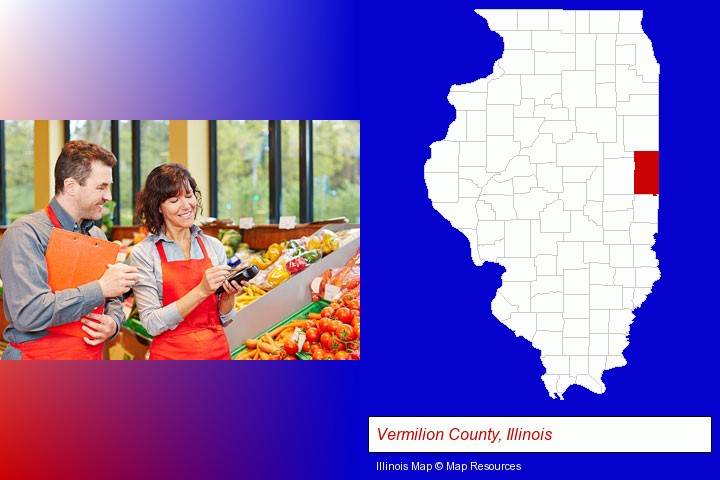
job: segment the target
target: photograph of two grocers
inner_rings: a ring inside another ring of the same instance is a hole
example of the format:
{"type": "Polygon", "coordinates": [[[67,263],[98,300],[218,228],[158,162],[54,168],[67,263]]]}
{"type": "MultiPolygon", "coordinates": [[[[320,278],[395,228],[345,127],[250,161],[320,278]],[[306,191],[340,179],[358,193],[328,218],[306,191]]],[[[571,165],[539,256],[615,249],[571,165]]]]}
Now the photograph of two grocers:
{"type": "Polygon", "coordinates": [[[0,352],[5,360],[360,360],[360,124],[358,120],[0,120],[0,352]]]}

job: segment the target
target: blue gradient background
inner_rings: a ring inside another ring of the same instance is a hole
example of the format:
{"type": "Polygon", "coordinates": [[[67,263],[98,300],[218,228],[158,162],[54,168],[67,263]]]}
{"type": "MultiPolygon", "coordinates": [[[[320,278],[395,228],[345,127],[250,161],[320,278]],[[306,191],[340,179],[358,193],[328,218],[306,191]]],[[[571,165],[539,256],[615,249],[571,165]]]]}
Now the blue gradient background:
{"type": "Polygon", "coordinates": [[[500,454],[494,455],[368,454],[368,415],[462,415],[487,416],[584,415],[713,415],[717,410],[717,260],[714,231],[718,166],[713,154],[718,109],[714,78],[705,71],[716,57],[715,24],[718,7],[688,1],[673,10],[646,2],[488,2],[447,1],[431,3],[292,1],[239,2],[225,1],[0,1],[0,118],[358,119],[362,121],[364,296],[363,356],[360,362],[213,362],[0,363],[0,477],[5,478],[174,478],[401,478],[456,477],[460,474],[376,472],[375,462],[443,461],[523,464],[523,471],[504,474],[532,478],[699,478],[718,470],[717,455],[500,454]],[[576,386],[566,392],[565,401],[550,400],[542,383],[539,353],[491,317],[489,306],[503,270],[496,266],[473,267],[467,240],[431,208],[422,173],[431,143],[443,138],[455,114],[446,99],[450,86],[487,75],[502,51],[501,41],[472,9],[509,7],[626,8],[647,10],[644,23],[661,65],[661,213],[657,249],[663,277],[637,315],[626,355],[628,366],[605,373],[606,393],[598,396],[576,386]],[[442,268],[442,274],[423,273],[425,267],[442,268]]]}

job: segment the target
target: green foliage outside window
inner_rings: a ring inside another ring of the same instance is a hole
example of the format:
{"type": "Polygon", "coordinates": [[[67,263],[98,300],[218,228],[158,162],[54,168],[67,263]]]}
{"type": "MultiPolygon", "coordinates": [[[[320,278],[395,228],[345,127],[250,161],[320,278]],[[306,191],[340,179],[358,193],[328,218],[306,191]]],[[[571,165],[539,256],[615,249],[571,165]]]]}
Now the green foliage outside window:
{"type": "Polygon", "coordinates": [[[314,219],[319,220],[342,216],[348,217],[349,221],[359,223],[360,219],[360,122],[353,120],[345,121],[313,121],[313,148],[314,182],[313,186],[314,204],[314,219]]]}
{"type": "Polygon", "coordinates": [[[20,217],[34,211],[34,185],[33,181],[34,169],[34,121],[4,121],[5,135],[5,169],[6,195],[6,218],[8,225],[20,217]]]}
{"type": "Polygon", "coordinates": [[[267,121],[253,121],[229,120],[217,122],[218,182],[218,218],[230,218],[237,223],[240,217],[252,217],[255,224],[267,224],[269,217],[269,206],[268,165],[269,153],[267,121]]]}
{"type": "MultiPolygon", "coordinates": [[[[255,224],[266,224],[269,220],[269,133],[267,120],[217,120],[218,181],[218,217],[231,219],[236,222],[241,217],[253,217],[255,224]]],[[[360,121],[323,120],[313,122],[313,169],[314,221],[345,215],[352,222],[360,222],[359,162],[360,158],[360,121]]],[[[34,162],[33,121],[5,121],[6,179],[7,223],[34,210],[33,184],[34,162]]],[[[299,121],[282,121],[282,206],[280,214],[299,216],[299,121]]],[[[132,134],[131,121],[122,119],[119,123],[119,176],[113,180],[119,183],[120,199],[120,225],[134,224],[132,177],[132,134]]],[[[154,166],[169,162],[169,121],[141,121],[141,184],[154,166]]],[[[80,120],[70,122],[70,139],[83,138],[110,148],[110,120],[80,120]]],[[[209,192],[202,192],[204,196],[204,216],[209,215],[209,192]]]]}

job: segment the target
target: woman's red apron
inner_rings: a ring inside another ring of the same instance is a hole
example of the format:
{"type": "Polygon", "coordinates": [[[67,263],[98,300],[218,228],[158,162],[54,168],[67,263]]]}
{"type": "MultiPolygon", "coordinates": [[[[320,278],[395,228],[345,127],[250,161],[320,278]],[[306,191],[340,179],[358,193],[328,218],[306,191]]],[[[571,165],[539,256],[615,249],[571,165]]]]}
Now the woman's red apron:
{"type": "MultiPolygon", "coordinates": [[[[23,360],[47,360],[56,359],[79,360],[102,360],[103,344],[93,346],[86,344],[83,338],[89,337],[82,329],[82,323],[78,320],[61,326],[48,328],[49,334],[39,339],[21,343],[11,343],[11,345],[21,351],[23,360]]],[[[55,228],[63,228],[49,204],[45,210],[55,228]]],[[[65,253],[59,249],[53,248],[53,244],[49,244],[46,253],[46,259],[55,256],[61,256],[65,253]]],[[[102,314],[104,310],[104,301],[102,306],[95,309],[93,313],[102,314]]],[[[55,291],[54,286],[50,285],[51,289],[55,291]]],[[[94,254],[90,250],[89,255],[94,254]]]]}
{"type": "MultiPolygon", "coordinates": [[[[207,359],[230,360],[229,343],[221,325],[216,296],[211,294],[196,308],[173,330],[168,330],[153,338],[150,350],[150,360],[189,359],[207,359]]],[[[165,253],[162,241],[158,241],[156,245],[161,260],[163,281],[163,306],[167,306],[183,297],[201,282],[207,269],[213,266],[201,238],[196,237],[204,255],[203,259],[194,259],[168,262],[165,253]]]]}

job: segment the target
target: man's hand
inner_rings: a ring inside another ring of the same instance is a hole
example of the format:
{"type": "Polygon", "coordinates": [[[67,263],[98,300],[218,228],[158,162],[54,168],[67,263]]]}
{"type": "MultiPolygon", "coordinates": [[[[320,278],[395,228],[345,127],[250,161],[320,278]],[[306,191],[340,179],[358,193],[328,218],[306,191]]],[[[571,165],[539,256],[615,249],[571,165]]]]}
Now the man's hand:
{"type": "Polygon", "coordinates": [[[107,339],[115,334],[117,330],[117,325],[114,319],[108,315],[89,313],[81,319],[83,325],[82,328],[89,336],[82,339],[89,345],[94,346],[101,344],[107,339]]]}
{"type": "Polygon", "coordinates": [[[122,295],[127,292],[134,286],[137,281],[139,276],[137,268],[122,264],[113,264],[107,269],[99,280],[102,291],[105,298],[116,297],[122,295]]]}

